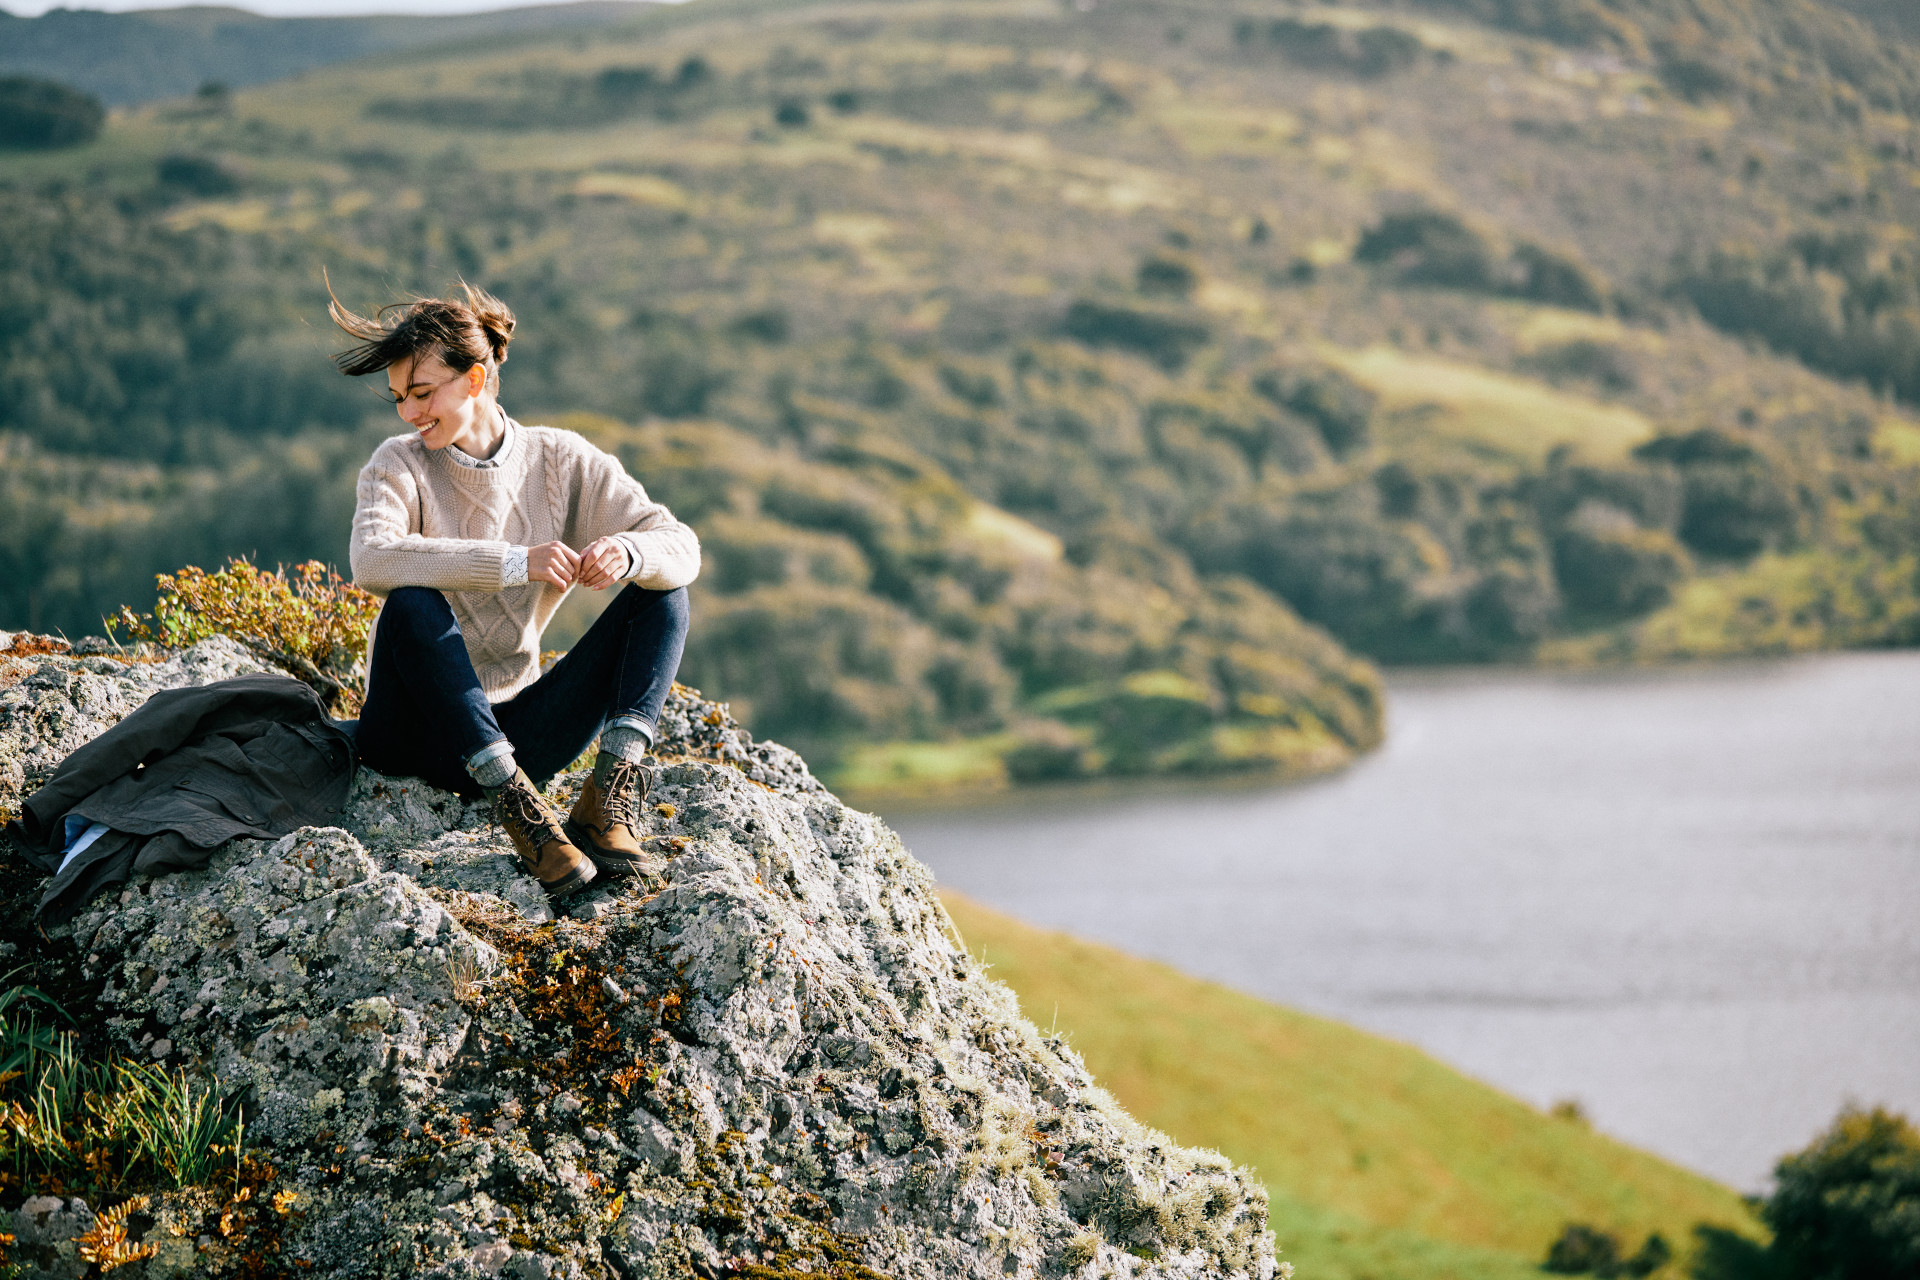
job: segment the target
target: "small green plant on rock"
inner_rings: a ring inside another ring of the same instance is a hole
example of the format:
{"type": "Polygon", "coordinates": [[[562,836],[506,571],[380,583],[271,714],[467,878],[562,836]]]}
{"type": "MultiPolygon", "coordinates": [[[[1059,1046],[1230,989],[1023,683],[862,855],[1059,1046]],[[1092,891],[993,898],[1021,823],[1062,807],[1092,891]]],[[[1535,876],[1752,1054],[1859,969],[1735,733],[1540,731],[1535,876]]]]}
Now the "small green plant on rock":
{"type": "Polygon", "coordinates": [[[210,1184],[240,1163],[243,1132],[241,1117],[222,1101],[214,1084],[178,1071],[116,1057],[93,1062],[81,1056],[76,1032],[58,1030],[39,1019],[42,1011],[64,1021],[65,1015],[48,997],[30,987],[13,987],[0,994],[0,1188],[10,1193],[107,1196],[143,1189],[173,1189],[210,1184]]]}
{"type": "Polygon", "coordinates": [[[233,639],[258,657],[297,676],[321,695],[335,714],[352,714],[360,705],[363,667],[370,628],[380,606],[378,599],[316,560],[267,573],[242,556],[211,574],[191,564],[174,573],[156,575],[159,595],[152,613],[140,616],[125,606],[106,624],[116,639],[123,628],[128,638],[169,648],[185,647],[221,634],[233,639]]]}

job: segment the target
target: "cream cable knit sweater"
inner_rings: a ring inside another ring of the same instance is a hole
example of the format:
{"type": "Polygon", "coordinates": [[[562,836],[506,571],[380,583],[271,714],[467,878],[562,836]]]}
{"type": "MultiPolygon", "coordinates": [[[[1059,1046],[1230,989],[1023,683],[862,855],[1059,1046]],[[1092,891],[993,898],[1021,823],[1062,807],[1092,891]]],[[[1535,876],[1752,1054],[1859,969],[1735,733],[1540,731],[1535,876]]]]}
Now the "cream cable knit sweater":
{"type": "Polygon", "coordinates": [[[465,644],[490,702],[509,699],[539,676],[539,637],[567,592],[538,581],[509,585],[509,551],[559,540],[577,551],[601,536],[618,536],[630,553],[629,582],[666,591],[693,582],[701,565],[697,536],[625,473],[619,461],[571,431],[521,425],[509,419],[505,438],[490,467],[463,466],[441,452],[430,451],[411,433],[383,441],[359,475],[349,557],[355,584],[382,596],[404,585],[443,590],[462,628],[465,644]]]}

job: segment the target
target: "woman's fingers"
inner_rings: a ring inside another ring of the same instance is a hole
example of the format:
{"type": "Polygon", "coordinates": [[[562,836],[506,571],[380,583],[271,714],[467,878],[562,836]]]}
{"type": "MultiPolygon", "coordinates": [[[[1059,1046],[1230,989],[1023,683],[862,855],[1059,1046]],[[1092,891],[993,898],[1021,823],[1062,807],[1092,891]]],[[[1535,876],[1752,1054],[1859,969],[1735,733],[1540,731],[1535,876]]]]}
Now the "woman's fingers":
{"type": "Polygon", "coordinates": [[[549,542],[528,549],[529,577],[563,589],[576,582],[581,557],[561,542],[549,542]]]}
{"type": "Polygon", "coordinates": [[[627,566],[628,554],[623,544],[611,537],[598,539],[582,551],[577,581],[593,590],[602,590],[616,582],[627,566]]]}

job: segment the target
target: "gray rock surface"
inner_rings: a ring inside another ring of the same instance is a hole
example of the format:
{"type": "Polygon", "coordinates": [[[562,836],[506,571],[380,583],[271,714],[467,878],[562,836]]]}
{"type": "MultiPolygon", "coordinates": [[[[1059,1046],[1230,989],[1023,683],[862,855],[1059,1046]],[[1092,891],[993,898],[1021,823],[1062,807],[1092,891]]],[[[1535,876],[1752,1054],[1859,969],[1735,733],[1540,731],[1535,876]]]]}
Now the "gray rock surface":
{"type": "MultiPolygon", "coordinates": [[[[1276,1270],[1263,1190],[1249,1173],[1139,1126],[1096,1085],[1070,1047],[1041,1035],[960,946],[927,872],[877,818],[842,806],[787,749],[753,741],[716,705],[677,689],[662,727],[661,760],[642,835],[670,860],[664,890],[598,883],[558,920],[479,808],[416,781],[360,775],[339,826],[226,846],[203,871],[136,881],[95,903],[70,926],[113,1036],[129,1053],[211,1073],[247,1097],[248,1138],[276,1167],[275,1264],[316,1276],[659,1277],[1272,1277],[1276,1270]]],[[[212,641],[161,664],[43,654],[0,683],[1,806],[155,689],[256,669],[235,647],[212,641]]],[[[120,1273],[154,1277],[237,1272],[247,1240],[193,1232],[191,1194],[170,1192],[137,1222],[159,1254],[120,1273]]],[[[44,1241],[42,1276],[74,1274],[49,1234],[92,1219],[88,1206],[43,1196],[14,1215],[44,1241]]],[[[564,806],[581,780],[576,774],[548,788],[564,806]]]]}

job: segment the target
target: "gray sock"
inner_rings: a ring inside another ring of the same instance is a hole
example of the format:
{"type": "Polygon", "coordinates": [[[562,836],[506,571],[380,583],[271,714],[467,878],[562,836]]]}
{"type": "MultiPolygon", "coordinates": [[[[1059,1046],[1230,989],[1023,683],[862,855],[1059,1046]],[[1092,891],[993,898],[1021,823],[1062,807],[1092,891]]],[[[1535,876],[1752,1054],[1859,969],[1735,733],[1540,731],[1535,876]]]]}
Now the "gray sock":
{"type": "Polygon", "coordinates": [[[613,766],[620,761],[642,762],[652,745],[652,733],[637,717],[620,717],[603,729],[594,767],[594,780],[603,786],[613,766]]]}
{"type": "Polygon", "coordinates": [[[503,738],[485,747],[468,759],[465,766],[471,777],[483,788],[493,789],[503,785],[514,777],[518,770],[510,741],[503,738]]]}

